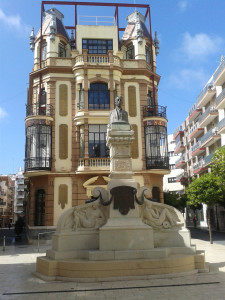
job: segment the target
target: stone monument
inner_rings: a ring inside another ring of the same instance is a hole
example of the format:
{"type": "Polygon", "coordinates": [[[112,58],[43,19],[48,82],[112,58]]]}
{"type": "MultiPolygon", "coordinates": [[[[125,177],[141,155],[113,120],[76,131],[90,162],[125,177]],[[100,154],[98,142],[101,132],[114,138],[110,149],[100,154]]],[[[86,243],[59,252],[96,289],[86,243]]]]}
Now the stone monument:
{"type": "Polygon", "coordinates": [[[96,187],[92,192],[92,198],[84,204],[68,209],[59,219],[55,233],[52,239],[52,248],[46,252],[46,257],[37,258],[36,270],[39,277],[55,280],[68,277],[79,278],[94,278],[165,274],[172,273],[195,272],[205,269],[204,255],[196,253],[196,248],[190,244],[190,233],[186,226],[184,219],[181,213],[173,207],[163,204],[154,202],[147,198],[150,191],[145,187],[137,188],[137,184],[133,177],[131,153],[131,147],[134,137],[134,133],[128,121],[128,113],[121,108],[121,97],[116,97],[115,102],[116,108],[110,112],[110,121],[107,132],[107,145],[110,150],[110,179],[106,190],[101,187],[96,187]]]}

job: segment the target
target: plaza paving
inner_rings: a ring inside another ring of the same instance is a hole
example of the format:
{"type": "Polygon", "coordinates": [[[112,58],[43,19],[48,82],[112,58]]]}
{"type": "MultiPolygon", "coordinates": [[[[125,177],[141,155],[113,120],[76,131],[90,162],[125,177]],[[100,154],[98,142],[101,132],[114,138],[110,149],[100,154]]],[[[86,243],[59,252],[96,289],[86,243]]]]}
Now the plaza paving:
{"type": "Polygon", "coordinates": [[[107,281],[92,281],[86,282],[68,281],[46,282],[34,276],[36,257],[44,255],[48,246],[41,245],[39,254],[37,246],[24,243],[12,244],[7,245],[4,252],[1,243],[0,246],[0,299],[4,300],[11,299],[30,299],[34,300],[51,299],[83,299],[115,299],[119,300],[126,299],[164,299],[193,299],[225,299],[225,233],[221,233],[215,234],[215,240],[213,245],[209,244],[207,232],[196,229],[192,229],[192,244],[196,244],[198,250],[205,250],[206,261],[210,263],[210,273],[205,273],[191,274],[187,276],[167,276],[163,278],[152,277],[141,279],[133,278],[129,280],[126,277],[119,280],[107,281]]]}

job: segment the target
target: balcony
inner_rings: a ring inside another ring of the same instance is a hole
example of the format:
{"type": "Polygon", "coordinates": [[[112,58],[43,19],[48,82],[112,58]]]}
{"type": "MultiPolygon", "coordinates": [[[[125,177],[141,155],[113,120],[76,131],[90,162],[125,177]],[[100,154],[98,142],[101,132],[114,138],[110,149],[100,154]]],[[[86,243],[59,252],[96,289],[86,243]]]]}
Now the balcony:
{"type": "Polygon", "coordinates": [[[186,172],[184,172],[176,176],[176,182],[179,182],[183,185],[188,183],[188,173],[186,172]]]}
{"type": "Polygon", "coordinates": [[[214,89],[212,84],[207,84],[199,95],[198,97],[198,101],[197,104],[199,108],[203,107],[211,100],[214,95],[216,95],[216,90],[214,89]]]}
{"type": "Polygon", "coordinates": [[[203,158],[202,160],[200,160],[197,164],[196,162],[193,166],[193,173],[194,175],[199,174],[200,174],[207,171],[208,169],[208,167],[204,167],[205,161],[203,158]]]}
{"type": "Polygon", "coordinates": [[[225,134],[225,117],[221,120],[220,120],[218,124],[217,123],[218,129],[218,133],[221,134],[225,134]]]}
{"type": "Polygon", "coordinates": [[[185,158],[183,154],[175,163],[175,168],[178,169],[184,167],[186,164],[185,158]]]}
{"type": "Polygon", "coordinates": [[[220,134],[218,134],[217,128],[211,128],[206,134],[202,136],[201,141],[202,148],[203,147],[208,147],[213,144],[218,140],[221,138],[220,134]]]}
{"type": "Polygon", "coordinates": [[[217,96],[216,101],[216,108],[219,109],[224,109],[225,107],[225,89],[223,89],[221,93],[217,96]]]}
{"type": "Polygon", "coordinates": [[[37,157],[33,158],[25,159],[25,171],[43,170],[51,170],[51,158],[37,157]]]}
{"type": "Polygon", "coordinates": [[[178,154],[184,151],[185,149],[184,144],[183,146],[183,142],[179,141],[176,145],[175,149],[174,150],[174,154],[178,154]]]}
{"type": "Polygon", "coordinates": [[[100,158],[90,158],[84,159],[86,158],[79,159],[78,163],[78,167],[77,172],[94,171],[102,171],[109,172],[110,170],[110,158],[108,157],[104,157],[100,158]]]}
{"type": "Polygon", "coordinates": [[[97,54],[93,55],[87,54],[83,54],[81,55],[77,55],[75,58],[75,63],[74,67],[76,68],[80,66],[82,66],[86,63],[89,65],[98,65],[102,66],[104,65],[108,66],[111,64],[113,64],[115,66],[121,67],[121,61],[119,57],[118,56],[97,54]]]}
{"type": "Polygon", "coordinates": [[[213,81],[214,85],[217,85],[222,86],[225,80],[225,63],[224,59],[223,59],[220,64],[218,68],[213,75],[213,81]]]}
{"type": "Polygon", "coordinates": [[[214,152],[210,154],[204,158],[204,167],[209,166],[211,163],[213,156],[214,152]]]}
{"type": "Polygon", "coordinates": [[[193,145],[191,149],[192,155],[192,157],[197,156],[203,153],[203,151],[204,153],[206,149],[205,147],[201,147],[201,141],[198,141],[197,143],[193,145]]]}
{"type": "Polygon", "coordinates": [[[150,157],[146,157],[146,169],[169,169],[169,157],[167,156],[148,156],[150,157]]]}
{"type": "Polygon", "coordinates": [[[42,107],[37,103],[29,105],[26,105],[26,117],[36,116],[40,116],[53,117],[53,106],[49,104],[46,104],[46,105],[42,107]]]}
{"type": "Polygon", "coordinates": [[[198,123],[194,123],[196,124],[190,128],[189,135],[189,141],[192,141],[193,139],[198,137],[204,133],[204,128],[203,128],[199,126],[199,122],[196,122],[198,123]]]}
{"type": "Polygon", "coordinates": [[[190,123],[192,121],[196,118],[197,118],[202,111],[202,108],[198,108],[197,103],[195,103],[189,111],[188,113],[189,117],[188,119],[190,123]]]}
{"type": "Polygon", "coordinates": [[[182,126],[180,126],[182,125],[178,126],[174,132],[173,137],[174,141],[176,139],[179,134],[183,134],[184,132],[182,126]]]}
{"type": "Polygon", "coordinates": [[[143,109],[143,118],[156,117],[161,117],[166,119],[167,115],[166,117],[166,107],[164,106],[157,105],[154,105],[150,106],[144,106],[143,109]]]}
{"type": "Polygon", "coordinates": [[[208,107],[205,111],[199,118],[199,123],[200,127],[205,127],[211,122],[218,116],[218,110],[213,107],[208,107]]]}

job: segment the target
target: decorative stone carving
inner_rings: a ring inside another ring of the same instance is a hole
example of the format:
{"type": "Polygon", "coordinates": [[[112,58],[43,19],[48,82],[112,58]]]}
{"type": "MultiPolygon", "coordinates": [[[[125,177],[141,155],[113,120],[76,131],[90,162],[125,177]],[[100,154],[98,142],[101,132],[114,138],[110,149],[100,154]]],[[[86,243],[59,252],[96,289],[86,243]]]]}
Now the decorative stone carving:
{"type": "Polygon", "coordinates": [[[106,219],[102,210],[101,211],[101,206],[99,202],[94,202],[86,206],[76,207],[74,210],[74,221],[72,229],[76,231],[80,229],[87,229],[85,228],[92,229],[97,229],[106,223],[106,219]]]}
{"type": "Polygon", "coordinates": [[[129,160],[114,160],[114,170],[117,171],[130,171],[132,170],[131,161],[129,160]]]}
{"type": "Polygon", "coordinates": [[[182,216],[176,209],[164,204],[158,203],[153,202],[149,200],[145,200],[142,209],[141,217],[143,222],[148,225],[154,228],[159,230],[162,229],[169,229],[184,226],[185,222],[182,216]]]}

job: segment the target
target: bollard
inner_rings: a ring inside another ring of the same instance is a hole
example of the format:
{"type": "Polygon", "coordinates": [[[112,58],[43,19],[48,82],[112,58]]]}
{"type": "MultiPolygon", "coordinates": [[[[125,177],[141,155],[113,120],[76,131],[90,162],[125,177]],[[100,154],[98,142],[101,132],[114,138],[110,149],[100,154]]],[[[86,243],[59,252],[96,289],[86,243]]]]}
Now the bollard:
{"type": "Polygon", "coordinates": [[[3,251],[5,251],[5,236],[4,234],[3,241],[3,251]]]}

